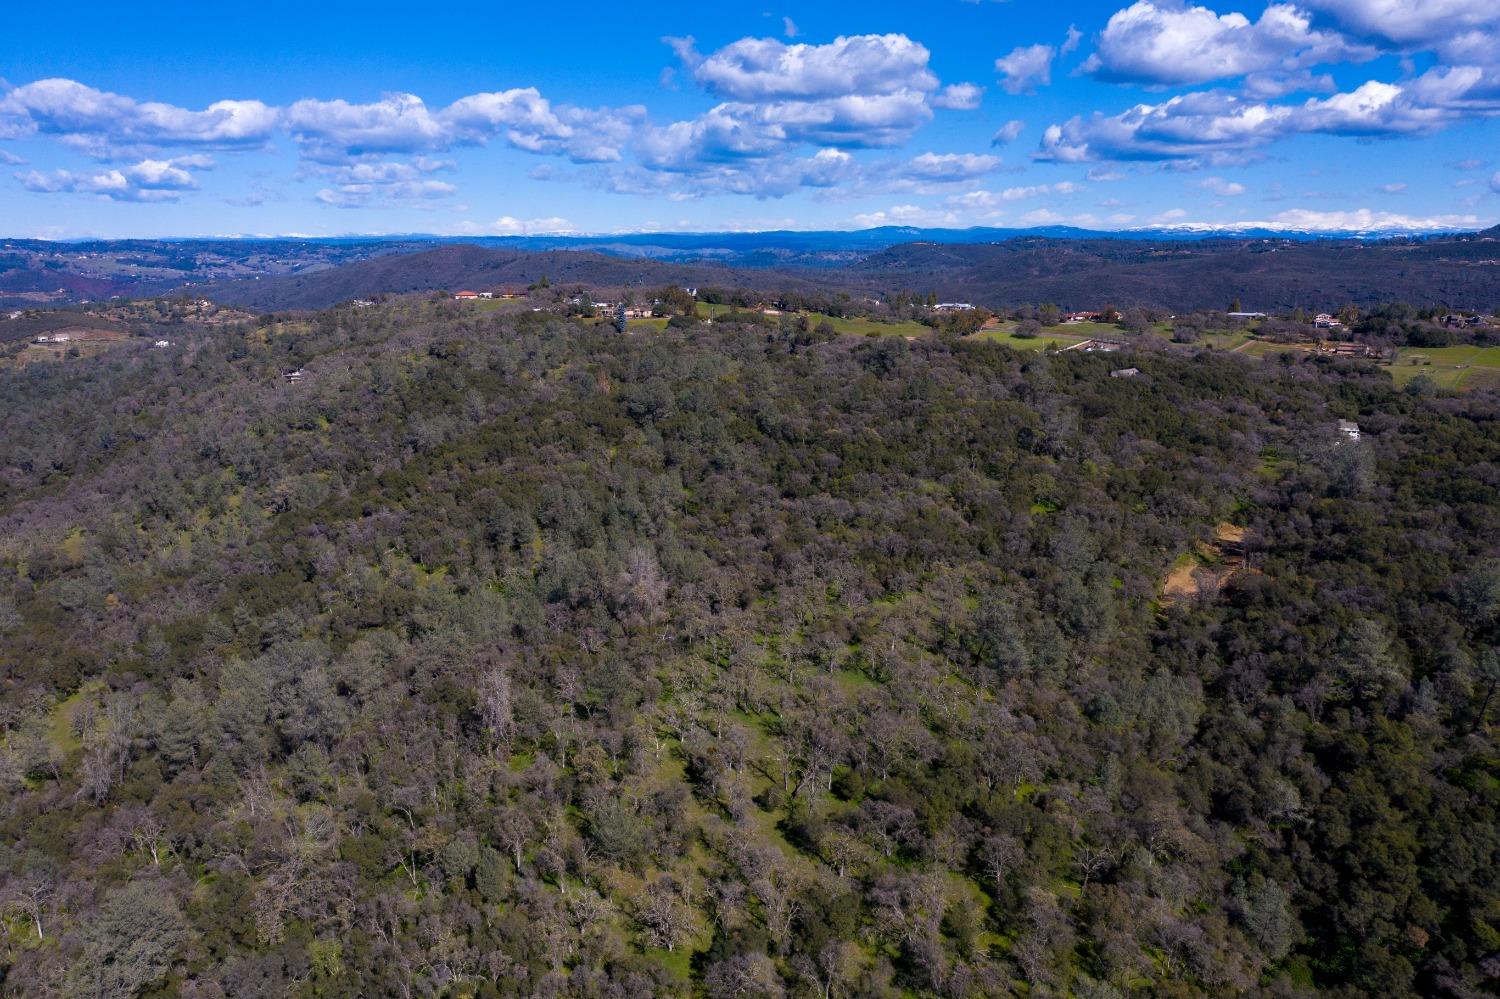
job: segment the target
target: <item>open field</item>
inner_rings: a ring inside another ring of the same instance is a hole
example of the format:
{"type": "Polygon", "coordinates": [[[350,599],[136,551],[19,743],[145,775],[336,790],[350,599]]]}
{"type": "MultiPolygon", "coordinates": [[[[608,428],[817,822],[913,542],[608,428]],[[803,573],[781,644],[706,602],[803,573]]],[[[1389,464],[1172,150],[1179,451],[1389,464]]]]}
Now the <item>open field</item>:
{"type": "Polygon", "coordinates": [[[53,342],[40,343],[28,342],[10,358],[10,363],[16,367],[24,367],[32,363],[59,361],[72,358],[95,356],[126,342],[128,338],[124,333],[116,329],[77,327],[66,327],[50,335],[65,335],[69,339],[61,343],[53,342]]]}
{"type": "Polygon", "coordinates": [[[1045,336],[1063,335],[1073,337],[1079,340],[1097,337],[1118,337],[1122,334],[1120,327],[1112,323],[1080,322],[1059,324],[1043,328],[1042,333],[1045,336]]]}
{"type": "MultiPolygon", "coordinates": [[[[1053,327],[1034,338],[1017,337],[1014,333],[1002,328],[975,333],[972,339],[1004,344],[1020,351],[1036,351],[1069,347],[1091,337],[1059,332],[1064,327],[1053,327]]],[[[1076,327],[1066,327],[1070,330],[1076,327]]]]}
{"type": "Polygon", "coordinates": [[[1399,353],[1397,361],[1389,368],[1397,385],[1405,385],[1419,375],[1427,375],[1443,389],[1500,387],[1500,347],[1453,346],[1440,348],[1403,348],[1399,353]]]}
{"type": "Polygon", "coordinates": [[[1238,351],[1251,341],[1250,333],[1243,331],[1235,331],[1233,332],[1217,332],[1206,334],[1203,339],[1203,343],[1216,349],[1232,351],[1238,351]]]}
{"type": "MultiPolygon", "coordinates": [[[[1385,366],[1397,385],[1404,386],[1420,375],[1429,376],[1441,389],[1452,390],[1483,388],[1500,388],[1500,347],[1453,346],[1437,348],[1401,348],[1394,363],[1385,366]]],[[[1306,344],[1283,344],[1250,339],[1232,350],[1243,355],[1262,358],[1281,353],[1310,351],[1312,347],[1306,344]]]]}
{"type": "MultiPolygon", "coordinates": [[[[834,317],[820,313],[803,313],[811,326],[815,327],[827,320],[839,334],[869,336],[922,336],[931,333],[931,328],[915,321],[883,322],[861,317],[834,317]]],[[[697,306],[697,314],[702,318],[717,319],[733,311],[732,306],[699,302],[697,306]]],[[[641,324],[658,322],[658,320],[640,320],[641,324]]],[[[779,320],[781,315],[769,317],[779,320]]],[[[798,315],[795,313],[786,313],[782,315],[798,315]]]]}
{"type": "Polygon", "coordinates": [[[933,331],[930,327],[913,321],[893,322],[881,322],[865,318],[837,318],[811,312],[807,317],[810,324],[815,328],[826,319],[840,334],[914,337],[928,335],[933,331]]]}

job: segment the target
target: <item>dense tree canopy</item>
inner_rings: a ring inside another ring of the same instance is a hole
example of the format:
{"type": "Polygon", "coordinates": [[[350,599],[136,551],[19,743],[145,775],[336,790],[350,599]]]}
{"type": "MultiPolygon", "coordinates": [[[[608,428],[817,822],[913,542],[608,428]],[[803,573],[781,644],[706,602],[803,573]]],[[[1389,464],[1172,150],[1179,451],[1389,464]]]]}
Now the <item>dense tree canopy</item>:
{"type": "Polygon", "coordinates": [[[1396,391],[1374,367],[1322,358],[1257,363],[1220,353],[1140,355],[1136,378],[1110,378],[1120,356],[1026,354],[951,337],[866,339],[724,322],[626,338],[543,315],[456,314],[449,303],[400,300],[206,333],[175,351],[130,350],[0,375],[0,983],[5,995],[364,996],[976,996],[1479,995],[1500,985],[1500,704],[1500,401],[1396,391]],[[1173,595],[1162,582],[1186,564],[1202,584],[1173,595]]]}

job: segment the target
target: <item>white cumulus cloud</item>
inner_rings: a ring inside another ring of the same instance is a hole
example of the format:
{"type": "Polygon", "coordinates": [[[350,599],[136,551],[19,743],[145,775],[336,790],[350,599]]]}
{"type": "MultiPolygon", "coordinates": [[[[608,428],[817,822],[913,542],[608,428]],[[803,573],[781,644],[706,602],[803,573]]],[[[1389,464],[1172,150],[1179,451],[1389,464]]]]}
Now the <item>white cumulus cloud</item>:
{"type": "Polygon", "coordinates": [[[1193,84],[1275,70],[1300,70],[1312,65],[1374,58],[1375,50],[1367,46],[1354,46],[1337,33],[1313,29],[1310,16],[1292,4],[1271,4],[1254,23],[1238,12],[1219,14],[1206,7],[1140,0],[1110,17],[1095,52],[1084,65],[1084,71],[1109,81],[1170,85],[1193,84]]]}
{"type": "MultiPolygon", "coordinates": [[[[825,45],[788,44],[776,39],[744,38],[696,61],[691,67],[696,80],[709,91],[729,100],[749,102],[822,99],[860,95],[890,94],[903,91],[933,91],[939,83],[929,67],[930,50],[902,34],[842,36],[825,45]]],[[[692,62],[691,49],[678,49],[685,62],[692,62]]]]}
{"type": "Polygon", "coordinates": [[[1007,55],[996,60],[995,67],[1001,78],[1001,88],[1013,95],[1035,91],[1036,87],[1050,84],[1052,63],[1058,52],[1053,46],[1038,44],[1015,48],[1007,55]]]}
{"type": "Polygon", "coordinates": [[[991,146],[1001,146],[1009,144],[1019,137],[1025,126],[1025,122],[1018,119],[1012,119],[995,132],[992,138],[991,146]]]}
{"type": "Polygon", "coordinates": [[[1243,184],[1227,180],[1220,177],[1209,177],[1199,183],[1199,187],[1214,194],[1225,197],[1234,197],[1244,194],[1246,189],[1243,184]]]}
{"type": "Polygon", "coordinates": [[[257,100],[220,100],[198,112],[162,102],[143,101],[93,88],[70,79],[44,79],[12,89],[0,99],[0,135],[41,134],[56,137],[93,153],[104,155],[124,150],[184,146],[227,148],[265,145],[279,124],[279,111],[257,100]]]}
{"type": "Polygon", "coordinates": [[[933,107],[955,110],[976,110],[980,105],[985,88],[966,82],[945,87],[932,98],[933,107]]]}
{"type": "Polygon", "coordinates": [[[57,170],[49,172],[32,171],[16,175],[23,187],[36,193],[77,193],[93,195],[117,201],[152,202],[176,201],[185,191],[195,190],[198,185],[189,168],[208,169],[214,165],[211,159],[201,156],[191,156],[170,160],[145,159],[133,164],[112,169],[80,173],[66,170],[57,170]]]}

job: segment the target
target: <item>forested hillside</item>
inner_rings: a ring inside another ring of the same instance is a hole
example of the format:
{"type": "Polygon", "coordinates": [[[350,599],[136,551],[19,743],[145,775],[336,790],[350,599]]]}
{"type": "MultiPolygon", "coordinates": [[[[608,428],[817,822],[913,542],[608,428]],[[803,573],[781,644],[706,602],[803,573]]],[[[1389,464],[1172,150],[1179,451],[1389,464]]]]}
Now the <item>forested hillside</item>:
{"type": "Polygon", "coordinates": [[[542,314],[479,314],[410,299],[189,335],[172,350],[133,349],[0,374],[0,659],[0,993],[13,996],[798,996],[1479,996],[1500,987],[1500,652],[1500,399],[1396,391],[1378,368],[1324,358],[1257,363],[1228,354],[1022,355],[994,343],[782,334],[731,323],[620,338],[542,314]],[[1164,598],[1164,579],[1197,564],[1202,586],[1164,598]]]}
{"type": "Polygon", "coordinates": [[[1102,304],[1160,306],[1177,310],[1222,309],[1236,299],[1257,311],[1330,310],[1348,302],[1364,307],[1395,300],[1452,308],[1500,310],[1500,243],[1490,234],[1479,237],[1369,242],[1354,240],[1311,241],[1218,239],[1198,242],[1026,239],[968,245],[910,244],[875,253],[849,269],[850,278],[890,287],[937,288],[944,297],[964,298],[992,306],[1012,306],[1028,302],[1054,302],[1066,308],[1097,308],[1102,304]]]}
{"type": "Polygon", "coordinates": [[[456,244],[422,252],[385,256],[340,267],[286,276],[208,284],[195,292],[217,301],[265,310],[325,308],[360,296],[421,291],[454,291],[465,288],[524,287],[545,278],[554,283],[573,282],[596,286],[720,285],[779,290],[811,286],[808,277],[782,272],[739,270],[707,262],[667,263],[627,259],[590,252],[560,251],[534,252],[456,244]]]}

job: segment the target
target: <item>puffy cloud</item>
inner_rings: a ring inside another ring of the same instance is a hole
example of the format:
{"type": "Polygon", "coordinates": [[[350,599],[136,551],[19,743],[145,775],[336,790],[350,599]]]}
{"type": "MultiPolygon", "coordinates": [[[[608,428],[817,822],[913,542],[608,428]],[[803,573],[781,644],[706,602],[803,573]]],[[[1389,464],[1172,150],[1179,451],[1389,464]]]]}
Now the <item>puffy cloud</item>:
{"type": "Polygon", "coordinates": [[[909,178],[931,182],[954,182],[970,180],[991,173],[1000,167],[1003,161],[996,156],[973,154],[937,154],[928,152],[914,158],[905,165],[904,172],[909,178]]]}
{"type": "Polygon", "coordinates": [[[1037,87],[1051,84],[1051,64],[1058,53],[1051,45],[1037,45],[1017,47],[1008,55],[996,60],[995,68],[1001,75],[1001,88],[1012,95],[1034,91],[1037,87]]]}
{"type": "Polygon", "coordinates": [[[1051,184],[1017,186],[998,191],[981,190],[969,191],[949,198],[946,204],[967,213],[985,216],[992,216],[1007,204],[1048,196],[1071,195],[1083,190],[1083,186],[1072,181],[1064,181],[1051,184]]]}
{"type": "Polygon", "coordinates": [[[554,106],[533,87],[468,96],[455,102],[441,113],[442,121],[454,129],[457,138],[481,143],[495,135],[503,136],[511,145],[534,153],[565,154],[575,162],[586,163],[618,161],[638,122],[644,118],[644,109],[634,106],[611,110],[591,110],[566,105],[554,106]]]}
{"type": "MultiPolygon", "coordinates": [[[[756,196],[783,190],[789,178],[803,177],[809,186],[817,186],[834,162],[825,154],[808,159],[787,158],[800,145],[840,150],[899,146],[932,117],[932,108],[971,109],[978,106],[983,88],[962,82],[939,90],[939,82],[928,66],[930,52],[903,34],[840,37],[825,45],[789,44],[778,39],[744,38],[705,56],[698,53],[691,38],[665,38],[694,80],[724,101],[696,118],[660,125],[643,124],[636,132],[635,148],[645,168],[693,175],[710,188],[724,190],[746,185],[756,196]]],[[[654,189],[634,171],[618,171],[614,179],[635,189],[654,189]]],[[[838,170],[845,173],[852,167],[839,160],[838,170]]]]}
{"type": "Polygon", "coordinates": [[[328,101],[308,99],[297,101],[286,112],[286,125],[306,155],[313,159],[334,161],[371,153],[410,152],[443,148],[451,140],[450,133],[416,95],[398,93],[387,95],[375,103],[353,104],[341,99],[328,101]]]}
{"type": "Polygon", "coordinates": [[[1271,72],[1250,74],[1242,81],[1240,89],[1244,96],[1259,100],[1277,99],[1296,92],[1309,92],[1330,93],[1335,92],[1337,88],[1332,76],[1328,74],[1316,74],[1306,70],[1294,72],[1271,72]]]}
{"type": "Polygon", "coordinates": [[[188,168],[208,169],[214,164],[207,157],[193,156],[170,160],[147,159],[128,166],[88,173],[57,170],[46,174],[35,170],[16,177],[27,190],[42,193],[78,193],[94,195],[117,201],[160,202],[177,200],[182,192],[196,189],[198,184],[188,168]]]}
{"type": "Polygon", "coordinates": [[[928,67],[930,54],[926,47],[901,34],[842,36],[825,45],[787,44],[775,39],[744,38],[700,59],[692,52],[691,45],[678,46],[678,54],[691,69],[696,80],[711,92],[729,100],[748,102],[821,99],[886,94],[908,91],[928,92],[937,88],[938,80],[928,67]]]}
{"type": "Polygon", "coordinates": [[[1324,100],[1309,100],[1293,118],[1293,126],[1297,131],[1320,132],[1336,134],[1373,136],[1430,131],[1450,120],[1451,116],[1444,109],[1410,99],[1403,86],[1370,80],[1351,92],[1336,94],[1324,100]]]}
{"type": "Polygon", "coordinates": [[[1141,0],[1113,15],[1099,39],[1098,49],[1083,66],[1084,71],[1109,81],[1167,85],[1192,84],[1274,70],[1294,70],[1317,64],[1373,58],[1376,52],[1368,47],[1353,46],[1335,32],[1313,30],[1310,17],[1292,4],[1271,4],[1255,23],[1239,13],[1218,14],[1206,7],[1158,4],[1155,0],[1141,0]]]}
{"type": "Polygon", "coordinates": [[[751,158],[768,157],[789,140],[784,129],[757,119],[754,108],[743,105],[721,105],[694,119],[678,122],[662,127],[648,126],[638,143],[641,159],[651,168],[673,171],[687,171],[702,163],[712,164],[751,158]]]}
{"type": "Polygon", "coordinates": [[[221,100],[198,112],[161,102],[138,102],[132,98],[96,89],[68,79],[43,79],[11,90],[0,99],[0,137],[38,133],[56,137],[100,155],[122,150],[182,146],[227,148],[265,145],[278,125],[279,111],[257,100],[221,100]]]}
{"type": "Polygon", "coordinates": [[[984,89],[974,84],[962,83],[948,86],[944,88],[931,99],[933,107],[955,110],[976,110],[980,105],[984,89]]]}
{"type": "Polygon", "coordinates": [[[853,220],[857,228],[873,228],[887,226],[936,226],[955,225],[959,220],[958,215],[950,211],[945,211],[908,204],[892,206],[886,210],[856,215],[853,220]]]}
{"type": "MultiPolygon", "coordinates": [[[[684,72],[722,102],[692,119],[655,125],[638,106],[590,109],[552,102],[534,87],[470,94],[446,106],[431,106],[415,93],[390,93],[368,102],[306,98],[279,109],[256,102],[223,101],[198,111],[140,102],[64,80],[46,80],[0,94],[0,138],[43,133],[118,156],[132,148],[149,157],[158,146],[232,147],[266,143],[279,130],[291,137],[303,159],[303,173],[326,183],[316,196],[324,204],[350,206],[396,200],[427,201],[454,193],[453,185],[431,178],[427,160],[451,150],[500,142],[528,152],[610,167],[588,175],[609,185],[673,195],[672,185],[689,196],[713,190],[773,197],[800,187],[829,187],[862,173],[847,150],[898,147],[933,116],[934,108],[969,110],[979,107],[984,88],[968,82],[943,87],[929,66],[930,52],[903,34],[844,36],[822,46],[748,37],[702,56],[691,37],[665,39],[680,58],[684,72]]],[[[82,190],[84,180],[44,178],[36,183],[82,190]]],[[[902,173],[889,163],[879,174],[888,185],[902,173]]]]}
{"type": "Polygon", "coordinates": [[[456,193],[456,188],[451,184],[441,181],[424,179],[383,183],[347,183],[319,190],[315,196],[318,202],[334,207],[345,208],[357,208],[398,202],[419,203],[448,197],[456,193]]]}
{"type": "Polygon", "coordinates": [[[873,148],[899,145],[932,116],[924,94],[903,90],[894,94],[867,96],[856,95],[813,101],[784,101],[765,104],[725,103],[696,118],[661,127],[649,126],[642,130],[637,143],[641,161],[650,168],[681,172],[715,169],[725,163],[775,157],[796,146],[807,144],[837,148],[873,148]]]}
{"type": "Polygon", "coordinates": [[[1025,122],[1014,118],[997,130],[992,138],[992,146],[1001,146],[1009,144],[1019,137],[1025,126],[1025,122]]]}
{"type": "Polygon", "coordinates": [[[500,236],[550,235],[564,235],[578,232],[569,220],[559,217],[536,218],[523,220],[510,216],[503,216],[491,222],[484,224],[465,222],[453,227],[453,234],[477,236],[481,235],[500,236]]]}
{"type": "Polygon", "coordinates": [[[1242,195],[1246,189],[1244,185],[1237,182],[1228,181],[1220,177],[1209,177],[1200,182],[1198,186],[1209,192],[1226,197],[1232,197],[1242,195]]]}
{"type": "Polygon", "coordinates": [[[674,200],[690,200],[708,195],[727,194],[749,195],[761,199],[782,197],[802,188],[820,189],[852,184],[860,179],[860,170],[852,155],[842,149],[824,148],[809,157],[771,157],[730,159],[717,162],[690,159],[671,167],[656,165],[647,169],[629,167],[615,170],[608,176],[609,189],[617,193],[666,196],[674,200]]]}
{"type": "Polygon", "coordinates": [[[1291,108],[1242,101],[1232,95],[1214,92],[1179,96],[1157,105],[1141,104],[1115,116],[1076,117],[1063,124],[1050,125],[1044,133],[1038,159],[1062,162],[1082,162],[1100,160],[1159,160],[1188,159],[1221,150],[1240,150],[1268,142],[1283,133],[1293,112],[1291,108]]]}
{"type": "Polygon", "coordinates": [[[1397,213],[1373,211],[1367,208],[1350,211],[1320,211],[1297,209],[1281,212],[1268,221],[1241,223],[1242,227],[1273,228],[1289,228],[1318,232],[1438,231],[1469,229],[1480,223],[1478,217],[1471,215],[1450,215],[1415,217],[1397,213]]]}
{"type": "Polygon", "coordinates": [[[1392,195],[1404,193],[1408,188],[1407,183],[1390,183],[1379,186],[1381,193],[1392,195]]]}
{"type": "Polygon", "coordinates": [[[1406,52],[1433,51],[1448,64],[1496,65],[1500,58],[1500,6],[1489,0],[1303,0],[1304,6],[1347,31],[1387,47],[1406,52]]]}
{"type": "Polygon", "coordinates": [[[1050,184],[1013,187],[1005,189],[999,196],[1002,201],[1015,201],[1055,194],[1070,195],[1078,192],[1082,188],[1077,183],[1067,181],[1050,184]]]}
{"type": "Polygon", "coordinates": [[[337,207],[351,208],[379,204],[409,203],[422,204],[453,195],[458,190],[451,183],[433,179],[432,174],[455,169],[453,161],[419,156],[409,160],[391,160],[367,159],[338,163],[313,163],[311,173],[323,177],[333,185],[318,191],[314,198],[321,203],[337,207]]]}
{"type": "Polygon", "coordinates": [[[1422,47],[1500,26],[1500,8],[1491,0],[1302,0],[1304,6],[1328,16],[1348,30],[1401,47],[1422,47]]]}
{"type": "Polygon", "coordinates": [[[1437,69],[1403,86],[1371,80],[1352,91],[1307,100],[1301,104],[1278,104],[1250,100],[1219,90],[1180,95],[1158,104],[1140,104],[1116,116],[1077,117],[1046,129],[1037,158],[1061,163],[1103,160],[1227,160],[1277,140],[1304,133],[1372,137],[1427,134],[1458,120],[1463,109],[1488,102],[1484,75],[1437,69]]]}
{"type": "Polygon", "coordinates": [[[1049,209],[1039,208],[1022,215],[1019,220],[1022,224],[1036,226],[1057,224],[1066,221],[1064,216],[1049,209]]]}
{"type": "Polygon", "coordinates": [[[777,130],[793,143],[808,143],[853,148],[874,148],[896,146],[907,140],[916,129],[933,117],[925,93],[903,90],[888,94],[852,95],[817,101],[790,101],[759,105],[740,105],[736,110],[768,128],[777,130]]]}
{"type": "Polygon", "coordinates": [[[441,150],[464,144],[481,144],[500,136],[515,147],[534,153],[567,155],[577,162],[617,161],[643,111],[637,107],[601,112],[569,106],[554,106],[533,87],[469,95],[434,113],[414,94],[390,94],[375,102],[355,105],[345,101],[302,100],[292,105],[286,113],[287,126],[310,159],[334,161],[371,154],[441,150]]]}
{"type": "Polygon", "coordinates": [[[1500,112],[1500,67],[1483,68],[1474,66],[1433,67],[1408,85],[1413,99],[1435,108],[1466,114],[1492,115],[1500,112]]]}

